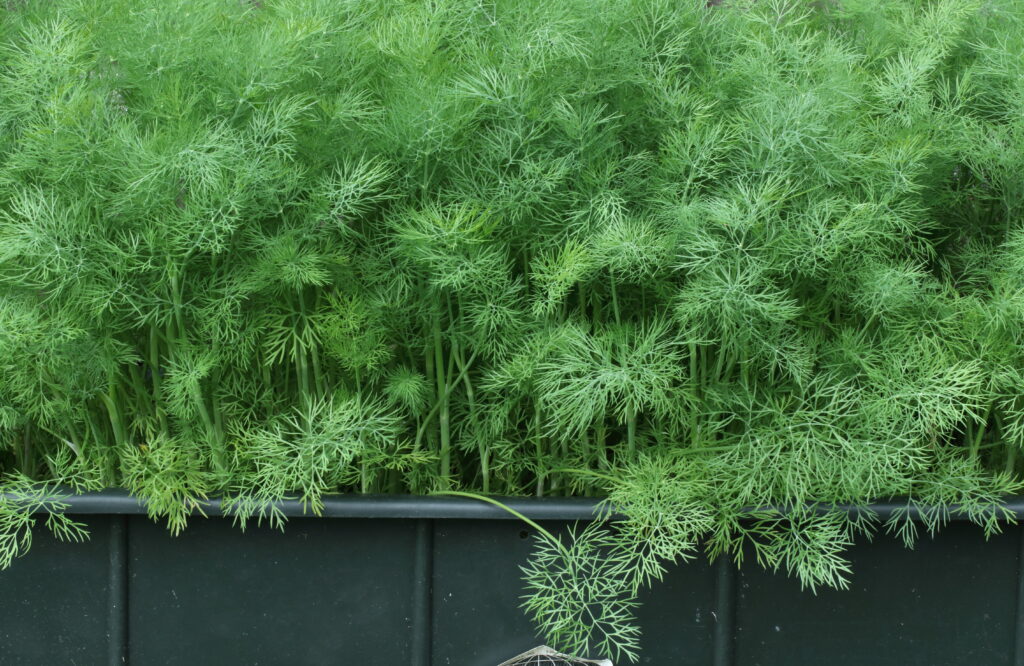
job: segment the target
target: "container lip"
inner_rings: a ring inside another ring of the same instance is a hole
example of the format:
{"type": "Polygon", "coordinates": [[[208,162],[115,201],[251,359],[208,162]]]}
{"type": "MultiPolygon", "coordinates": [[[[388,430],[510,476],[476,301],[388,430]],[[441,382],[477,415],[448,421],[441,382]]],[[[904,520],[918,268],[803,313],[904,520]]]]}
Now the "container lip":
{"type": "MultiPolygon", "coordinates": [[[[279,513],[290,518],[466,519],[517,519],[515,515],[497,506],[470,498],[438,496],[337,494],[321,497],[322,508],[318,515],[298,499],[280,500],[272,503],[279,513]]],[[[46,513],[54,502],[62,505],[62,513],[78,515],[146,515],[148,505],[146,500],[132,495],[125,489],[114,488],[77,494],[70,490],[54,492],[46,501],[33,503],[35,512],[46,513]]],[[[498,501],[531,519],[544,520],[592,520],[601,512],[600,498],[548,498],[492,497],[498,501]]],[[[234,515],[233,510],[219,496],[198,501],[192,515],[213,517],[234,515]]],[[[12,493],[1,493],[0,498],[18,503],[19,495],[12,493]]]]}
{"type": "MultiPolygon", "coordinates": [[[[298,499],[286,499],[274,503],[280,514],[292,518],[432,519],[518,519],[515,515],[495,505],[470,498],[440,496],[339,494],[323,496],[321,514],[316,515],[298,499]]],[[[69,489],[55,492],[49,500],[37,504],[36,512],[47,512],[49,503],[63,504],[63,513],[78,515],[146,515],[148,503],[123,489],[112,489],[76,494],[69,489]]],[[[528,518],[536,520],[592,520],[601,515],[619,516],[600,498],[565,498],[493,497],[499,502],[528,518]]],[[[897,498],[892,500],[874,502],[865,506],[841,503],[824,503],[813,505],[813,510],[820,514],[836,511],[854,516],[870,513],[883,520],[904,513],[917,521],[928,508],[897,498]]],[[[234,515],[229,505],[226,509],[222,499],[215,497],[199,501],[192,514],[213,517],[234,515]]],[[[1015,518],[1024,518],[1024,496],[1010,496],[1001,505],[1015,518]]],[[[939,514],[944,521],[966,521],[971,517],[956,504],[939,514]]],[[[791,507],[766,507],[759,510],[777,511],[783,514],[790,513],[791,507]]],[[[2,493],[3,500],[18,502],[17,494],[2,493]]],[[[759,509],[751,508],[743,513],[754,514],[759,509]]]]}

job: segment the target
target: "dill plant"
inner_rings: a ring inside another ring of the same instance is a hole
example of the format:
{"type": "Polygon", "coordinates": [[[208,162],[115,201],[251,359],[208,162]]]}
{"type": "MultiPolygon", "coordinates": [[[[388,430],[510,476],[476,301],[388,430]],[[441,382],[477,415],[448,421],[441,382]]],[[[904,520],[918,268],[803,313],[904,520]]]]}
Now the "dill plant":
{"type": "MultiPolygon", "coordinates": [[[[927,529],[938,529],[955,505],[990,532],[999,529],[1000,498],[1019,489],[1024,426],[1024,181],[1024,13],[1015,0],[839,1],[507,0],[236,2],[13,2],[0,20],[0,432],[0,565],[29,547],[34,508],[59,488],[127,487],[177,532],[201,497],[222,495],[239,519],[283,520],[269,502],[296,495],[316,511],[324,494],[344,491],[605,496],[622,521],[598,521],[564,539],[544,535],[526,572],[527,609],[554,643],[636,659],[640,641],[633,617],[637,592],[698,550],[787,570],[807,586],[844,586],[850,570],[841,553],[856,535],[879,529],[869,509],[851,515],[835,506],[906,497],[908,509],[883,526],[912,544],[917,532],[909,509],[922,508],[927,529]]],[[[59,536],[81,539],[85,530],[54,511],[47,520],[59,536]]]]}

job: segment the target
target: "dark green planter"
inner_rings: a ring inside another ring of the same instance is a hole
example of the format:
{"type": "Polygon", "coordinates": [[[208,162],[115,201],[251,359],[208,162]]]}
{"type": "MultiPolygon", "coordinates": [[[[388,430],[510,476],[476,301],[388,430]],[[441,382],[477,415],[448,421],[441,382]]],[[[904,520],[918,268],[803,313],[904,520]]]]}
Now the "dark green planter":
{"type": "MultiPolygon", "coordinates": [[[[93,538],[82,544],[59,543],[39,528],[31,552],[0,574],[0,664],[259,664],[491,666],[542,642],[518,607],[522,593],[518,565],[525,563],[531,547],[529,528],[495,506],[458,498],[342,497],[327,499],[323,518],[303,517],[298,502],[281,505],[293,517],[283,533],[252,526],[244,534],[221,516],[216,500],[177,538],[147,519],[138,501],[114,491],[72,498],[70,513],[85,514],[93,538]]],[[[855,546],[850,553],[854,571],[850,591],[801,591],[797,581],[750,564],[737,571],[731,564],[700,560],[674,568],[663,582],[646,594],[639,619],[644,632],[641,664],[759,665],[1024,665],[1022,570],[1024,529],[1013,526],[986,542],[979,527],[954,520],[935,540],[924,537],[912,552],[889,536],[855,546]]],[[[509,500],[519,511],[555,530],[592,515],[591,500],[509,500]]],[[[1023,517],[1024,501],[1010,504],[1023,517]]],[[[877,505],[883,515],[894,507],[877,505]]]]}

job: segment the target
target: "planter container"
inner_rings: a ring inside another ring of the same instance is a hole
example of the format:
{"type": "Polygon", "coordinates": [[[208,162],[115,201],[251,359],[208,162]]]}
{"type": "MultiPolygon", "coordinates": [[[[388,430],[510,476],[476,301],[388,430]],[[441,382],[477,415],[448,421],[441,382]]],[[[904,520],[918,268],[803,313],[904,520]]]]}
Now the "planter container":
{"type": "MultiPolygon", "coordinates": [[[[149,521],[141,504],[124,493],[112,491],[70,498],[69,513],[81,515],[93,536],[83,544],[57,542],[39,527],[31,551],[0,574],[0,664],[187,664],[427,666],[493,666],[543,642],[519,608],[522,592],[519,569],[532,548],[531,529],[496,506],[459,498],[336,497],[326,500],[322,518],[304,517],[297,501],[280,504],[291,518],[283,533],[253,524],[243,534],[212,500],[180,536],[170,537],[163,523],[149,521]]],[[[726,666],[859,665],[1024,664],[1023,528],[1011,525],[986,542],[980,528],[954,518],[933,540],[924,535],[912,551],[887,535],[857,545],[847,554],[854,564],[850,590],[801,591],[796,580],[749,563],[738,570],[731,563],[697,560],[676,567],[644,597],[639,621],[643,630],[641,664],[726,666]]],[[[585,499],[518,499],[507,504],[555,531],[592,516],[593,502],[585,499]]],[[[1024,516],[1024,501],[1010,504],[1024,516]]],[[[877,505],[882,516],[893,507],[877,505]]]]}

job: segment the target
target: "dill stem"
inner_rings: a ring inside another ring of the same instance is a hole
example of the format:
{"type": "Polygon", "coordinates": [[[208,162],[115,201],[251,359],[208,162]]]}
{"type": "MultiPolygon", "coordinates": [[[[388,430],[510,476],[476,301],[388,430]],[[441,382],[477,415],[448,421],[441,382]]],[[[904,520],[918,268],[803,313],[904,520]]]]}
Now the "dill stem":
{"type": "MultiPolygon", "coordinates": [[[[112,375],[108,381],[108,392],[104,394],[99,395],[106,408],[114,438],[115,444],[119,449],[125,443],[126,439],[120,414],[118,410],[116,398],[116,380],[112,375]]],[[[112,482],[115,476],[114,457],[107,455],[105,461],[105,472],[109,481],[112,482]]]]}
{"type": "MultiPolygon", "coordinates": [[[[370,489],[369,476],[369,465],[365,453],[360,459],[360,492],[364,494],[368,493],[370,489]]],[[[356,389],[356,397],[360,404],[362,403],[362,384],[361,373],[358,367],[354,368],[354,374],[356,389]]]]}
{"type": "MultiPolygon", "coordinates": [[[[431,335],[423,335],[426,342],[423,350],[424,358],[424,368],[428,387],[436,384],[436,378],[434,368],[434,356],[433,347],[434,343],[431,335]]],[[[440,402],[435,396],[430,410],[427,414],[420,422],[417,431],[415,441],[415,448],[418,450],[427,427],[433,416],[440,408],[440,402]]],[[[432,446],[435,432],[431,429],[429,439],[432,446]]]]}
{"type": "Polygon", "coordinates": [[[152,392],[155,410],[160,424],[161,431],[165,433],[169,433],[169,429],[164,410],[161,408],[162,402],[162,384],[159,367],[159,355],[160,350],[159,341],[160,335],[159,330],[155,323],[150,325],[150,338],[149,361],[152,385],[154,387],[152,392]]]}
{"type": "Polygon", "coordinates": [[[499,507],[513,515],[532,527],[567,556],[570,556],[565,546],[548,531],[536,522],[508,506],[492,498],[477,494],[459,491],[441,491],[432,493],[434,495],[443,495],[465,497],[474,499],[492,504],[499,507]]]}
{"type": "Polygon", "coordinates": [[[190,390],[190,394],[204,425],[212,446],[214,469],[219,472],[224,472],[226,468],[224,457],[224,453],[217,436],[217,431],[201,390],[198,386],[193,386],[190,390]]]}
{"type": "MultiPolygon", "coordinates": [[[[563,488],[562,493],[563,496],[569,496],[571,493],[571,489],[565,479],[556,476],[556,481],[555,482],[558,486],[563,488]]],[[[569,457],[569,448],[567,440],[563,439],[561,442],[560,453],[562,460],[567,460],[569,457]]]]}
{"type": "MultiPolygon", "coordinates": [[[[421,449],[421,439],[420,435],[422,431],[422,419],[418,413],[415,417],[416,433],[413,446],[413,451],[418,453],[421,449]]],[[[413,493],[418,492],[418,489],[413,488],[413,493]]]]}
{"type": "Polygon", "coordinates": [[[970,455],[971,459],[977,461],[979,454],[980,446],[986,431],[988,421],[993,411],[994,403],[991,403],[988,407],[982,421],[970,442],[970,455]]]}
{"type": "Polygon", "coordinates": [[[423,157],[423,168],[420,192],[422,200],[426,200],[427,196],[427,191],[429,180],[428,157],[423,157]]]}
{"type": "Polygon", "coordinates": [[[533,422],[536,466],[537,470],[536,475],[536,495],[539,497],[543,495],[544,488],[545,474],[543,467],[543,446],[541,434],[541,407],[539,401],[534,400],[534,417],[533,422]]]}
{"type": "Polygon", "coordinates": [[[315,350],[310,351],[310,357],[313,379],[313,387],[314,395],[322,395],[326,392],[323,381],[323,377],[319,359],[319,353],[315,350]]]}
{"type": "MultiPolygon", "coordinates": [[[[582,456],[584,469],[588,471],[590,470],[592,453],[590,449],[590,440],[589,431],[585,431],[582,440],[582,456]]],[[[585,482],[583,489],[583,496],[592,496],[594,491],[593,483],[589,482],[585,482]]]]}
{"type": "MultiPolygon", "coordinates": [[[[307,349],[296,340],[293,347],[295,360],[300,403],[304,406],[310,406],[313,397],[310,379],[309,365],[306,357],[307,349]]],[[[295,330],[299,330],[300,323],[303,328],[308,326],[303,292],[300,287],[297,291],[297,298],[299,306],[299,314],[295,322],[295,330]]]]}
{"type": "Polygon", "coordinates": [[[21,456],[20,466],[22,473],[31,478],[34,476],[33,464],[30,463],[32,455],[31,438],[31,423],[27,423],[23,431],[23,438],[21,456]]]}
{"type": "Polygon", "coordinates": [[[169,279],[171,291],[174,314],[174,318],[178,329],[175,334],[174,338],[179,339],[186,339],[186,331],[184,323],[182,295],[181,288],[176,270],[172,270],[169,275],[169,279]]]}
{"type": "Polygon", "coordinates": [[[627,449],[631,459],[636,456],[636,412],[631,409],[627,415],[627,449]]]}
{"type": "Polygon", "coordinates": [[[440,407],[438,419],[439,425],[440,449],[440,476],[443,481],[447,481],[450,477],[451,454],[450,447],[449,401],[448,388],[445,375],[440,318],[440,309],[435,314],[433,322],[433,339],[434,363],[436,376],[438,403],[440,407]]]}
{"type": "Polygon", "coordinates": [[[305,350],[299,350],[296,356],[296,371],[297,383],[300,394],[300,404],[307,406],[311,404],[312,392],[310,384],[309,371],[305,350]]]}
{"type": "Polygon", "coordinates": [[[549,471],[554,472],[589,476],[607,481],[613,484],[618,483],[620,480],[612,475],[599,472],[594,470],[574,468],[554,468],[549,471]]]}
{"type": "MultiPolygon", "coordinates": [[[[698,355],[698,348],[696,342],[688,342],[690,361],[690,373],[694,388],[696,400],[701,400],[703,391],[701,382],[700,365],[698,355]]],[[[691,437],[691,445],[695,445],[699,442],[700,436],[699,411],[696,409],[692,409],[689,414],[691,437]]]]}
{"type": "Polygon", "coordinates": [[[263,398],[266,416],[270,417],[273,398],[270,388],[272,387],[272,380],[270,370],[270,365],[266,360],[261,358],[260,369],[264,386],[267,389],[264,393],[264,400],[263,398]]]}
{"type": "Polygon", "coordinates": [[[460,375],[466,390],[470,421],[474,430],[474,435],[477,440],[480,459],[480,466],[483,492],[489,492],[490,487],[489,464],[488,458],[489,452],[485,442],[476,431],[478,423],[474,389],[465,364],[462,348],[457,342],[453,342],[453,352],[460,375]]]}
{"type": "Polygon", "coordinates": [[[620,309],[618,300],[616,282],[614,278],[610,278],[610,284],[614,317],[616,324],[621,324],[620,309]]]}
{"type": "Polygon", "coordinates": [[[606,469],[609,467],[607,454],[606,433],[606,428],[603,422],[597,426],[595,434],[596,438],[598,461],[599,467],[606,469]]]}
{"type": "Polygon", "coordinates": [[[698,391],[698,399],[700,396],[700,387],[701,389],[700,379],[697,344],[693,342],[688,343],[690,360],[690,368],[691,380],[693,381],[695,389],[698,391]]]}
{"type": "Polygon", "coordinates": [[[720,383],[722,380],[724,369],[726,352],[723,346],[719,346],[718,353],[716,359],[714,373],[714,381],[720,383]]]}
{"type": "Polygon", "coordinates": [[[135,392],[134,401],[136,409],[140,412],[148,415],[152,414],[156,404],[148,400],[149,394],[145,388],[141,373],[142,371],[138,365],[132,364],[128,369],[132,386],[135,392]]]}
{"type": "Polygon", "coordinates": [[[995,438],[997,443],[1003,443],[1006,449],[1005,458],[1005,473],[1012,474],[1016,466],[1017,450],[1017,445],[1012,442],[999,442],[1000,438],[1005,433],[1004,424],[1001,413],[997,411],[994,416],[996,429],[998,434],[995,438]]]}
{"type": "Polygon", "coordinates": [[[676,453],[680,454],[701,453],[705,452],[726,451],[732,450],[736,448],[734,445],[725,445],[723,446],[696,447],[678,450],[676,453]]]}
{"type": "MultiPolygon", "coordinates": [[[[737,364],[737,353],[735,349],[729,351],[727,361],[718,378],[718,383],[725,383],[733,374],[733,372],[737,364]]],[[[723,356],[719,358],[724,358],[724,354],[723,356]]]]}
{"type": "MultiPolygon", "coordinates": [[[[429,424],[434,416],[439,412],[441,404],[440,400],[434,402],[434,404],[430,411],[422,420],[418,429],[414,445],[418,448],[421,440],[429,424]]],[[[447,385],[446,391],[446,395],[450,395],[453,391],[455,386],[462,380],[462,373],[454,381],[447,385]]],[[[471,367],[477,355],[476,350],[466,362],[465,373],[471,367]]]]}
{"type": "Polygon", "coordinates": [[[220,371],[218,370],[215,374],[211,382],[210,392],[213,421],[213,433],[214,441],[215,461],[220,458],[219,463],[222,467],[222,471],[227,472],[227,458],[226,439],[224,434],[223,417],[218,396],[218,391],[220,383],[220,371]]]}
{"type": "Polygon", "coordinates": [[[177,336],[173,329],[175,325],[173,319],[168,319],[163,335],[166,343],[168,360],[173,360],[176,354],[177,343],[176,345],[177,336]]]}
{"type": "Polygon", "coordinates": [[[90,441],[97,446],[101,446],[101,444],[104,440],[100,434],[103,429],[98,423],[96,419],[96,414],[92,409],[87,414],[85,426],[86,426],[86,436],[90,438],[90,441]]]}
{"type": "MultiPolygon", "coordinates": [[[[66,437],[40,424],[35,424],[36,427],[51,435],[59,440],[66,440],[66,444],[70,446],[77,456],[81,456],[81,447],[84,440],[79,434],[76,428],[70,423],[63,425],[69,435],[66,437]]],[[[29,423],[26,428],[33,424],[29,423]]],[[[48,466],[51,462],[47,460],[48,466]]]]}
{"type": "MultiPolygon", "coordinates": [[[[308,374],[304,386],[309,399],[321,394],[321,373],[317,351],[314,347],[313,349],[303,349],[301,353],[305,364],[305,355],[307,351],[310,357],[310,361],[306,366],[307,373],[312,369],[312,385],[310,385],[310,380],[308,374]]],[[[304,326],[309,326],[304,290],[298,289],[298,297],[300,309],[300,315],[304,326]]]]}
{"type": "Polygon", "coordinates": [[[107,393],[99,395],[106,408],[112,431],[115,439],[115,443],[119,446],[124,444],[126,439],[122,421],[118,407],[116,380],[112,375],[109,380],[107,393]]]}

